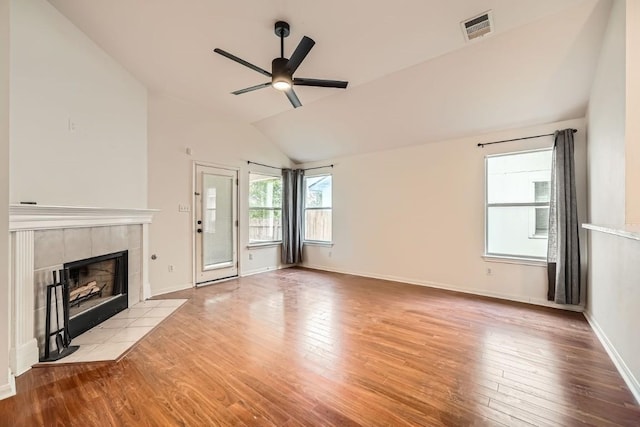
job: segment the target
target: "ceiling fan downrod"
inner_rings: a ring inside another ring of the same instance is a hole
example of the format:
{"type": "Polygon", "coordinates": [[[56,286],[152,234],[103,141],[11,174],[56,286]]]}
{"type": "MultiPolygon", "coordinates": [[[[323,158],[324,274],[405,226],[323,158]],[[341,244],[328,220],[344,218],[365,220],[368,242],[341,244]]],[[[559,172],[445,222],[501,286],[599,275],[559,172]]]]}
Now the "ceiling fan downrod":
{"type": "Polygon", "coordinates": [[[274,32],[280,39],[281,54],[281,58],[284,58],[284,38],[289,36],[290,32],[290,27],[288,23],[283,21],[277,21],[275,24],[274,32]]]}

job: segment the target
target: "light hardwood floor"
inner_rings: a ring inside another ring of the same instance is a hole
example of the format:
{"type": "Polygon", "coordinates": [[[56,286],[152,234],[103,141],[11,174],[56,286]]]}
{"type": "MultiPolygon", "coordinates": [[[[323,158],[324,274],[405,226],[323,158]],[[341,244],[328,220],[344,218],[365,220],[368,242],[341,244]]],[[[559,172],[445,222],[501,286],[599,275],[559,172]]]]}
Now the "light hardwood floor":
{"type": "Polygon", "coordinates": [[[117,362],[35,368],[17,379],[18,395],[0,402],[0,426],[172,426],[253,425],[270,426],[361,425],[365,426],[566,425],[640,425],[640,409],[583,316],[578,314],[421,287],[339,274],[300,269],[286,269],[163,296],[190,299],[117,362]]]}

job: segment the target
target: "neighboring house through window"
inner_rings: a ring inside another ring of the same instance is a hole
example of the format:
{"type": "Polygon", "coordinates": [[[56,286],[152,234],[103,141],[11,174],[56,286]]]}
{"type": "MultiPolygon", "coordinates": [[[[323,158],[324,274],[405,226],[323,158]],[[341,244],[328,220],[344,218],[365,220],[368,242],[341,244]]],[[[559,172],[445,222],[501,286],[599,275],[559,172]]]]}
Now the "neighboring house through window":
{"type": "Polygon", "coordinates": [[[332,175],[319,175],[317,176],[308,176],[304,178],[304,196],[305,200],[304,207],[304,241],[321,242],[328,243],[332,241],[332,175]]]}
{"type": "Polygon", "coordinates": [[[539,181],[534,183],[534,197],[536,204],[541,202],[546,204],[546,206],[540,207],[541,206],[535,207],[535,226],[534,237],[542,237],[546,238],[548,235],[549,211],[550,189],[550,181],[539,181]]]}
{"type": "Polygon", "coordinates": [[[282,241],[282,178],[277,176],[272,176],[254,173],[249,173],[249,243],[254,244],[274,242],[282,241]]]}
{"type": "Polygon", "coordinates": [[[546,259],[548,229],[551,163],[552,153],[550,149],[486,156],[486,231],[485,254],[491,256],[536,259],[546,259]]]}

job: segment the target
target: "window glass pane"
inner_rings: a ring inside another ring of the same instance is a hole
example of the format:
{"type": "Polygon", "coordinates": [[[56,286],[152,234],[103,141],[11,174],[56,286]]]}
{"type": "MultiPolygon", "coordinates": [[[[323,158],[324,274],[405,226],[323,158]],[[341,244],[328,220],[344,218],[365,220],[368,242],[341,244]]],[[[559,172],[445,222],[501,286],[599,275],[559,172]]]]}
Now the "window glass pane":
{"type": "Polygon", "coordinates": [[[487,195],[487,235],[486,250],[488,255],[500,255],[533,258],[546,258],[547,246],[551,167],[552,159],[552,149],[537,151],[516,153],[487,157],[486,161],[487,195]],[[511,204],[531,204],[527,206],[491,206],[495,204],[511,204]],[[541,202],[548,206],[540,206],[541,202]]]}
{"type": "Polygon", "coordinates": [[[233,181],[231,177],[208,174],[203,174],[203,191],[204,215],[202,227],[203,231],[203,241],[202,245],[203,253],[203,267],[206,268],[220,263],[233,262],[233,215],[232,198],[233,181]]]}
{"type": "Polygon", "coordinates": [[[249,238],[250,242],[261,242],[278,241],[282,239],[281,214],[281,209],[275,209],[251,208],[249,211],[249,238]]]}
{"type": "Polygon", "coordinates": [[[317,241],[331,241],[332,237],[331,209],[309,209],[305,211],[305,233],[304,240],[317,241]]]}
{"type": "Polygon", "coordinates": [[[545,207],[540,208],[535,208],[535,236],[548,236],[549,209],[549,208],[545,207]]]}
{"type": "Polygon", "coordinates": [[[332,239],[332,175],[323,175],[321,176],[315,176],[305,177],[304,181],[305,189],[305,209],[304,240],[311,241],[319,241],[330,242],[332,239]]]}
{"type": "Polygon", "coordinates": [[[249,196],[249,243],[255,243],[277,241],[282,240],[282,221],[281,217],[282,195],[282,179],[279,177],[250,173],[249,196]]]}
{"type": "Polygon", "coordinates": [[[332,176],[327,175],[325,176],[317,176],[305,178],[305,208],[330,208],[332,205],[332,176]]]}
{"type": "Polygon", "coordinates": [[[487,157],[487,200],[488,204],[497,203],[532,203],[539,197],[547,197],[544,201],[548,201],[551,162],[552,150],[539,151],[487,157]]]}
{"type": "MultiPolygon", "coordinates": [[[[536,207],[489,207],[487,213],[487,254],[541,258],[546,258],[547,248],[547,238],[536,238],[538,212],[536,207]]],[[[548,208],[543,208],[546,212],[548,219],[548,208]]]]}
{"type": "Polygon", "coordinates": [[[550,181],[543,181],[541,182],[535,182],[534,185],[535,198],[535,202],[550,202],[550,181]]]}
{"type": "Polygon", "coordinates": [[[249,207],[274,207],[281,208],[282,202],[281,196],[282,190],[281,185],[282,181],[280,177],[269,176],[251,173],[250,176],[249,199],[249,207]]]}

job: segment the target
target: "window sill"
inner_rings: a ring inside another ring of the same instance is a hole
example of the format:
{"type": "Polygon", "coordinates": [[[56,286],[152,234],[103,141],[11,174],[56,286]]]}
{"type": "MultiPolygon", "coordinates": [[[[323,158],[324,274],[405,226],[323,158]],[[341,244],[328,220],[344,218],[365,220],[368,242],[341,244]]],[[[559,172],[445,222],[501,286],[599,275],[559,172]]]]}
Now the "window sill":
{"type": "Polygon", "coordinates": [[[333,247],[333,242],[312,241],[311,241],[303,241],[303,245],[315,246],[326,247],[333,247]]]}
{"type": "Polygon", "coordinates": [[[487,262],[492,262],[524,265],[533,266],[546,267],[547,265],[546,260],[531,258],[524,258],[503,256],[493,255],[483,255],[482,258],[487,262]]]}
{"type": "Polygon", "coordinates": [[[281,241],[275,241],[271,242],[253,243],[251,243],[247,245],[247,249],[256,249],[270,247],[280,246],[282,243],[281,241]]]}

